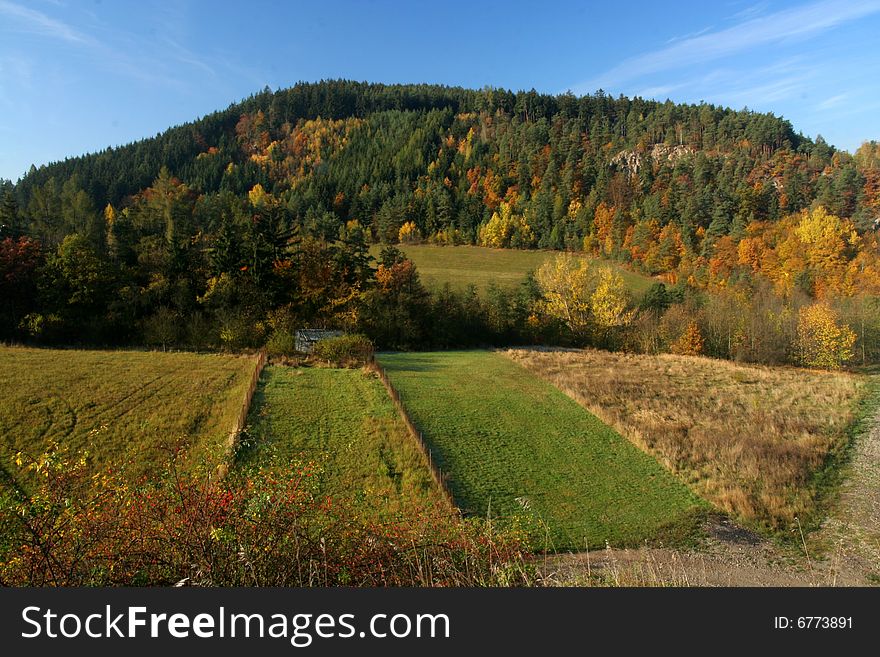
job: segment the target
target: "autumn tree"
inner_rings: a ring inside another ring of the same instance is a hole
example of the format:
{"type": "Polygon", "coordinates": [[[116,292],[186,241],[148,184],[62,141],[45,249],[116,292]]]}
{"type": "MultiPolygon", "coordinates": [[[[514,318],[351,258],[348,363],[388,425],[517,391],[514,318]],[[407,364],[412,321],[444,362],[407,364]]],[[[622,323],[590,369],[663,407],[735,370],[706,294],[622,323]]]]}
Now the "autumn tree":
{"type": "Polygon", "coordinates": [[[670,352],[681,355],[700,355],[703,353],[704,343],[699,327],[695,321],[690,321],[685,330],[679,338],[670,346],[670,352]]]}
{"type": "Polygon", "coordinates": [[[610,267],[602,267],[598,271],[589,304],[597,340],[601,345],[612,346],[616,341],[617,333],[631,323],[637,311],[631,309],[631,297],[621,274],[610,267]]]}
{"type": "Polygon", "coordinates": [[[880,360],[880,296],[864,296],[848,297],[835,300],[833,307],[838,317],[838,321],[851,327],[858,338],[854,346],[855,355],[862,364],[874,363],[880,360]]]}
{"type": "Polygon", "coordinates": [[[20,321],[37,303],[38,272],[43,260],[40,244],[35,240],[24,237],[15,238],[9,237],[0,240],[0,335],[8,339],[15,335],[20,321]]]}
{"type": "Polygon", "coordinates": [[[541,293],[540,309],[548,316],[565,324],[575,335],[582,336],[586,335],[592,325],[592,296],[595,289],[592,272],[586,259],[575,257],[567,253],[563,253],[546,262],[536,271],[535,278],[541,293]]]}
{"type": "Polygon", "coordinates": [[[801,309],[798,317],[797,334],[797,346],[800,362],[809,367],[832,369],[838,369],[853,357],[853,346],[856,341],[856,334],[847,326],[840,323],[836,313],[825,303],[815,303],[801,309]]]}
{"type": "Polygon", "coordinates": [[[398,242],[405,244],[418,244],[421,240],[421,234],[416,224],[412,221],[409,221],[402,224],[398,232],[398,242]]]}
{"type": "Polygon", "coordinates": [[[497,248],[527,248],[534,245],[535,238],[531,227],[524,216],[515,212],[512,204],[505,202],[501,202],[499,210],[494,212],[490,219],[479,231],[479,241],[482,246],[497,248]]]}
{"type": "Polygon", "coordinates": [[[593,228],[596,241],[596,245],[599,251],[607,255],[613,253],[615,245],[613,240],[616,217],[616,209],[601,202],[596,208],[593,221],[593,228]]]}
{"type": "Polygon", "coordinates": [[[842,291],[846,266],[851,254],[854,254],[859,238],[851,221],[842,219],[830,213],[824,207],[820,206],[811,211],[804,211],[796,228],[796,234],[803,246],[806,259],[814,271],[820,296],[827,289],[842,291]]]}
{"type": "Polygon", "coordinates": [[[359,316],[359,327],[372,337],[376,344],[383,348],[401,349],[410,348],[421,343],[424,339],[427,328],[429,295],[422,284],[415,266],[411,260],[398,258],[398,253],[390,252],[385,253],[376,273],[376,286],[365,293],[361,301],[361,310],[359,316]]]}

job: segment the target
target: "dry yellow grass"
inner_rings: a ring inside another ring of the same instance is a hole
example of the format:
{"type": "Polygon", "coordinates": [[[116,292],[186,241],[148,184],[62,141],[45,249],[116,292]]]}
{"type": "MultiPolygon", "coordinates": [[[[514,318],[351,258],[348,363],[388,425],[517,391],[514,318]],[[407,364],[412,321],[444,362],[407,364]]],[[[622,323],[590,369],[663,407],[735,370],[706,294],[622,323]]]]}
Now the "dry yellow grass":
{"type": "Polygon", "coordinates": [[[193,464],[214,469],[225,457],[225,450],[256,364],[255,358],[209,354],[38,349],[19,347],[0,347],[0,475],[20,450],[35,459],[54,444],[69,450],[75,458],[87,451],[97,471],[105,466],[124,467],[133,475],[154,474],[167,463],[169,446],[185,446],[193,464]]]}
{"type": "Polygon", "coordinates": [[[791,528],[796,516],[806,526],[808,518],[815,520],[821,483],[817,476],[831,455],[840,453],[847,443],[848,428],[854,420],[858,403],[866,391],[866,380],[853,374],[741,365],[700,357],[664,355],[632,355],[591,350],[516,349],[505,352],[510,358],[554,384],[644,450],[650,452],[714,505],[747,524],[772,530],[791,528]]]}

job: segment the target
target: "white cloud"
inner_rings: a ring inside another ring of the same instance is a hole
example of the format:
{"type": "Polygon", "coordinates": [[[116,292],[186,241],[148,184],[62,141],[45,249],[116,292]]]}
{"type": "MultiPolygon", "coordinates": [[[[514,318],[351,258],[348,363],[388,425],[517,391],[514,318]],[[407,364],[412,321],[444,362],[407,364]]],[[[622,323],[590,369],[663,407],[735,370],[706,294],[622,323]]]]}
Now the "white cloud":
{"type": "Polygon", "coordinates": [[[763,104],[766,110],[766,104],[798,96],[802,94],[809,88],[807,75],[784,79],[780,79],[754,86],[744,86],[740,88],[726,91],[710,96],[708,100],[734,107],[740,107],[749,106],[753,108],[756,102],[763,104]]]}
{"type": "Polygon", "coordinates": [[[737,20],[743,20],[752,18],[763,13],[767,8],[767,2],[761,2],[745,8],[728,17],[728,19],[737,20]]]}
{"type": "Polygon", "coordinates": [[[4,0],[0,0],[0,14],[4,14],[14,20],[20,27],[29,32],[46,36],[75,44],[91,45],[95,42],[89,37],[62,21],[52,18],[41,12],[4,0]]]}
{"type": "Polygon", "coordinates": [[[689,39],[700,36],[711,30],[714,26],[708,26],[700,30],[685,35],[675,36],[667,40],[665,44],[669,44],[687,39],[689,39]]]}
{"type": "Polygon", "coordinates": [[[216,77],[216,73],[215,69],[197,55],[170,37],[166,37],[161,39],[162,44],[167,48],[169,54],[181,63],[197,68],[210,75],[216,77]]]}
{"type": "Polygon", "coordinates": [[[828,98],[821,102],[816,107],[817,110],[826,110],[834,108],[842,104],[850,95],[846,93],[842,93],[828,98]]]}
{"type": "Polygon", "coordinates": [[[670,46],[625,60],[592,80],[586,81],[573,87],[577,93],[588,93],[600,88],[610,90],[648,75],[722,58],[769,44],[811,37],[842,24],[880,11],[880,0],[861,0],[845,2],[838,0],[823,0],[811,4],[781,11],[758,18],[751,18],[729,28],[685,39],[670,46]]]}
{"type": "Polygon", "coordinates": [[[178,70],[180,63],[215,78],[219,78],[217,71],[208,61],[181,44],[185,37],[182,20],[174,22],[181,10],[175,6],[173,14],[164,14],[161,21],[162,29],[153,38],[146,38],[120,30],[109,30],[90,10],[84,9],[79,12],[92,17],[92,34],[41,12],[7,0],[0,0],[0,16],[6,16],[18,31],[43,36],[63,42],[80,50],[100,67],[146,84],[173,87],[183,91],[188,87],[181,78],[178,70]],[[99,34],[100,38],[92,35],[99,34]]]}
{"type": "Polygon", "coordinates": [[[671,92],[683,87],[685,85],[679,84],[674,85],[661,85],[648,87],[636,93],[635,95],[647,99],[664,99],[668,97],[671,92]]]}

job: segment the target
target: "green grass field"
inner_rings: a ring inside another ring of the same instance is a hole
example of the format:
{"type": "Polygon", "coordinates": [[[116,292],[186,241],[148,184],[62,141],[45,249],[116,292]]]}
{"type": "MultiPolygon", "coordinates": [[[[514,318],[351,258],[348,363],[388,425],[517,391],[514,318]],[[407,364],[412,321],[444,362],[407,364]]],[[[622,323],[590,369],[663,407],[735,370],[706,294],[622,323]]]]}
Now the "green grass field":
{"type": "MultiPolygon", "coordinates": [[[[400,245],[401,249],[415,264],[425,284],[429,286],[441,286],[447,282],[455,289],[463,289],[471,283],[484,292],[492,281],[500,287],[512,288],[522,282],[529,271],[535,270],[548,260],[556,255],[556,251],[536,250],[496,249],[472,246],[432,246],[426,245],[404,246],[400,245]]],[[[635,296],[641,296],[652,284],[652,279],[611,264],[621,273],[628,287],[635,296]]],[[[378,256],[381,247],[374,247],[371,254],[378,256]]]]}
{"type": "Polygon", "coordinates": [[[669,543],[689,538],[705,505],[659,464],[555,388],[499,354],[482,351],[380,354],[379,358],[417,426],[422,430],[443,470],[451,475],[450,486],[459,506],[471,513],[507,516],[523,512],[545,522],[552,549],[578,549],[604,546],[606,541],[615,546],[633,545],[659,537],[669,543]]]}
{"type": "Polygon", "coordinates": [[[335,497],[364,502],[360,508],[376,510],[381,515],[418,508],[448,508],[416,444],[406,431],[381,382],[359,370],[270,366],[264,372],[252,405],[245,443],[238,456],[238,466],[261,465],[276,459],[319,463],[322,467],[321,481],[324,493],[335,497]]]}
{"type": "Polygon", "coordinates": [[[167,462],[167,454],[159,452],[171,441],[184,440],[195,463],[218,463],[242,402],[255,364],[254,358],[184,353],[62,350],[0,347],[0,466],[10,471],[10,460],[19,450],[36,457],[54,442],[76,454],[88,449],[93,463],[118,467],[130,461],[136,475],[147,473],[167,462]]]}

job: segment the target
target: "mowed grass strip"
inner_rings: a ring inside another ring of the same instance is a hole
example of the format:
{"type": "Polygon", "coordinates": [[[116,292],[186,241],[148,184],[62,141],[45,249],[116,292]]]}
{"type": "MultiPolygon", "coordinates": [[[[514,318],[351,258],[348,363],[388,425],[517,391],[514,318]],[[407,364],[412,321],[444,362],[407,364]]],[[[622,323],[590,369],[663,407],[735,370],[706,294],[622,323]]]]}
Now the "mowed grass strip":
{"type": "Polygon", "coordinates": [[[91,462],[97,466],[130,467],[133,475],[149,474],[169,462],[168,446],[182,440],[194,463],[212,467],[219,464],[256,364],[253,357],[129,351],[85,351],[0,347],[0,464],[10,472],[10,461],[19,450],[36,457],[55,443],[76,455],[88,450],[91,462]]]}
{"type": "Polygon", "coordinates": [[[471,514],[502,516],[528,515],[546,531],[546,536],[535,535],[539,548],[562,549],[631,545],[652,539],[677,540],[689,535],[704,504],[651,457],[646,455],[550,384],[531,375],[504,356],[486,351],[457,352],[380,354],[379,359],[417,426],[422,430],[442,468],[451,475],[450,486],[457,503],[471,514]]]}
{"type": "Polygon", "coordinates": [[[417,509],[451,511],[435,482],[419,448],[407,431],[382,384],[376,377],[360,370],[325,368],[297,368],[271,365],[264,372],[252,404],[246,439],[238,457],[238,467],[258,466],[293,460],[319,464],[322,471],[320,479],[323,494],[361,503],[359,508],[371,510],[380,516],[389,516],[417,509]]]}
{"type": "MultiPolygon", "coordinates": [[[[542,264],[556,256],[560,252],[544,250],[499,249],[471,246],[399,245],[400,249],[414,262],[424,283],[429,286],[441,287],[448,282],[453,289],[462,290],[472,283],[483,294],[492,282],[501,288],[513,288],[524,281],[528,272],[538,269],[542,264]]],[[[652,283],[652,279],[622,268],[616,265],[599,260],[596,264],[607,264],[621,273],[627,286],[636,298],[642,296],[652,283]]],[[[382,248],[374,247],[372,255],[377,256],[382,248]]]]}
{"type": "Polygon", "coordinates": [[[506,352],[511,359],[560,388],[635,443],[658,458],[708,500],[746,524],[770,531],[795,529],[796,516],[804,528],[822,518],[818,508],[829,468],[844,452],[859,403],[866,393],[866,378],[847,373],[812,371],[789,367],[752,366],[693,356],[620,354],[594,350],[545,350],[517,349],[506,352]]]}

